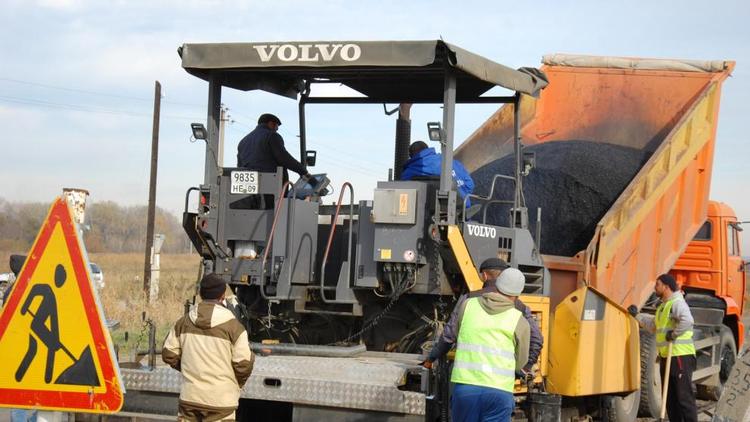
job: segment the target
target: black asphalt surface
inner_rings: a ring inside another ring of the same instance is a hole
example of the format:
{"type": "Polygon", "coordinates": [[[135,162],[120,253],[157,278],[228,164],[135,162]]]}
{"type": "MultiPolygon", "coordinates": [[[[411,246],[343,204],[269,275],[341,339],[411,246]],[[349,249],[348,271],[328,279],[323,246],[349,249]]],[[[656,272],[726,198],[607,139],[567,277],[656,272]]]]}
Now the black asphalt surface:
{"type": "MultiPolygon", "coordinates": [[[[593,236],[596,225],[649,157],[650,153],[637,149],[596,142],[571,140],[550,142],[523,148],[525,152],[535,152],[536,166],[523,180],[523,191],[529,213],[532,234],[536,229],[536,208],[542,207],[541,252],[545,254],[572,256],[586,247],[593,236]]],[[[512,153],[478,169],[471,174],[476,184],[474,193],[485,196],[490,192],[493,176],[497,174],[514,175],[514,161],[512,153]]],[[[509,205],[493,204],[487,211],[487,224],[507,226],[509,217],[509,205]]],[[[513,184],[508,181],[498,181],[493,198],[512,200],[514,195],[513,184]]],[[[481,220],[481,213],[475,219],[481,220]]]]}

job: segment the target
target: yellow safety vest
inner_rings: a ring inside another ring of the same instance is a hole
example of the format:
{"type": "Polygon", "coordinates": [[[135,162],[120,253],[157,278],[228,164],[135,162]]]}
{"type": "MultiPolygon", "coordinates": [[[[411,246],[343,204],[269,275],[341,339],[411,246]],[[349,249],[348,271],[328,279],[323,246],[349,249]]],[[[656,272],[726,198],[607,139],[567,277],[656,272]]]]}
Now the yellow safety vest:
{"type": "MultiPolygon", "coordinates": [[[[676,327],[675,321],[670,318],[671,309],[674,302],[679,301],[684,301],[684,298],[678,297],[662,303],[657,309],[655,317],[656,335],[656,342],[660,357],[667,357],[668,351],[668,342],[666,338],[667,331],[672,330],[676,327]]],[[[695,355],[695,349],[693,341],[693,330],[686,331],[673,341],[672,356],[695,355]]]]}
{"type": "Polygon", "coordinates": [[[451,381],[455,383],[490,387],[513,393],[515,378],[515,328],[523,313],[514,308],[492,315],[484,311],[479,302],[479,298],[468,298],[460,324],[451,381]]]}

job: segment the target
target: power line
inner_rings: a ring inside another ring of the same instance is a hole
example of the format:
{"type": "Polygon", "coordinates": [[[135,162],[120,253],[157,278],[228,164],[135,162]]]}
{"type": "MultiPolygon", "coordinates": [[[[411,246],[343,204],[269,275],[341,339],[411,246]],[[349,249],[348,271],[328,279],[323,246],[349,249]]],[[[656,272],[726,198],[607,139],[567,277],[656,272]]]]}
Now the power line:
{"type": "MultiPolygon", "coordinates": [[[[106,108],[86,106],[68,103],[60,103],[43,100],[5,96],[0,96],[0,101],[11,103],[60,109],[63,109],[75,112],[97,113],[115,115],[122,115],[134,117],[146,117],[151,118],[153,114],[122,110],[106,109],[106,108]]],[[[162,114],[162,117],[176,119],[194,121],[199,120],[194,117],[162,114]]]]}
{"type": "MultiPolygon", "coordinates": [[[[65,91],[81,93],[91,95],[110,97],[114,98],[127,99],[141,101],[152,102],[154,98],[147,98],[100,92],[64,87],[17,79],[0,77],[0,81],[10,82],[14,83],[40,87],[65,91]]],[[[203,105],[188,103],[165,100],[162,102],[180,105],[203,108],[203,105]]]]}
{"type": "MultiPolygon", "coordinates": [[[[382,161],[374,161],[372,155],[366,157],[356,154],[354,154],[349,151],[344,151],[336,150],[340,155],[349,157],[358,161],[365,162],[370,164],[380,165],[388,167],[392,164],[382,161]]],[[[338,146],[331,145],[331,142],[327,140],[325,142],[321,139],[315,139],[307,143],[317,143],[332,150],[338,146]]]]}
{"type": "Polygon", "coordinates": [[[248,129],[254,129],[254,128],[246,124],[236,120],[237,119],[233,119],[229,122],[232,124],[236,124],[235,123],[240,125],[248,129]]]}
{"type": "Polygon", "coordinates": [[[381,177],[382,175],[372,170],[366,169],[359,167],[355,167],[351,162],[341,158],[335,155],[328,155],[330,156],[321,157],[322,161],[329,161],[339,167],[343,167],[351,171],[364,175],[374,177],[381,177]]]}
{"type": "MultiPolygon", "coordinates": [[[[67,103],[60,103],[36,99],[7,96],[0,96],[1,101],[32,106],[62,109],[74,112],[94,113],[144,118],[151,118],[153,114],[123,110],[118,110],[67,103]]],[[[324,158],[324,160],[330,160],[339,166],[343,167],[360,174],[378,177],[380,175],[373,171],[353,166],[348,158],[363,162],[368,162],[373,164],[372,160],[361,157],[345,152],[331,149],[331,153],[324,158]]],[[[200,121],[200,119],[195,117],[175,115],[163,114],[160,117],[190,121],[200,121]]],[[[236,120],[231,120],[231,123],[236,123],[249,129],[253,129],[252,127],[236,120]]],[[[231,129],[239,131],[240,130],[230,126],[231,129]]],[[[382,163],[375,163],[377,164],[386,165],[382,163]]]]}
{"type": "MultiPolygon", "coordinates": [[[[355,165],[338,151],[331,150],[325,157],[321,157],[321,160],[330,162],[336,166],[345,168],[350,171],[358,173],[362,175],[373,177],[379,177],[382,175],[372,170],[355,167],[355,165]]],[[[229,125],[229,129],[238,133],[245,134],[237,128],[229,125]]]]}

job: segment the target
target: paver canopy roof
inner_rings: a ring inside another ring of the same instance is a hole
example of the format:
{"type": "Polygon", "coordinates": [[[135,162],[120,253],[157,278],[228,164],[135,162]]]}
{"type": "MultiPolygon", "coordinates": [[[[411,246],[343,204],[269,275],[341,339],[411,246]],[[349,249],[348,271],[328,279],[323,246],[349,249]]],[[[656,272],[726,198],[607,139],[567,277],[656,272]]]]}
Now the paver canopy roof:
{"type": "Polygon", "coordinates": [[[339,83],[347,86],[374,100],[386,102],[443,102],[444,74],[450,69],[455,70],[457,101],[470,101],[477,98],[495,86],[534,96],[547,84],[546,76],[536,68],[523,68],[515,70],[443,41],[318,41],[290,42],[185,44],[178,49],[185,71],[208,81],[212,75],[218,77],[222,85],[241,90],[259,89],[294,98],[304,88],[303,81],[339,83]]]}

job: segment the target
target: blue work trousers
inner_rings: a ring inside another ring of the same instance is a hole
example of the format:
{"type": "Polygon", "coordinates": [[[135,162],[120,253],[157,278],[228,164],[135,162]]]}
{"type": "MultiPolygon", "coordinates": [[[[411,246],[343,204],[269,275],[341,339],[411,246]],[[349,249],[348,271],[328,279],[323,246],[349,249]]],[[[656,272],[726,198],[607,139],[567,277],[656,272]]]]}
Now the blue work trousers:
{"type": "Polygon", "coordinates": [[[514,405],[514,399],[512,393],[497,389],[488,387],[463,384],[454,384],[453,393],[451,399],[451,420],[454,422],[503,422],[510,421],[514,405]]]}

